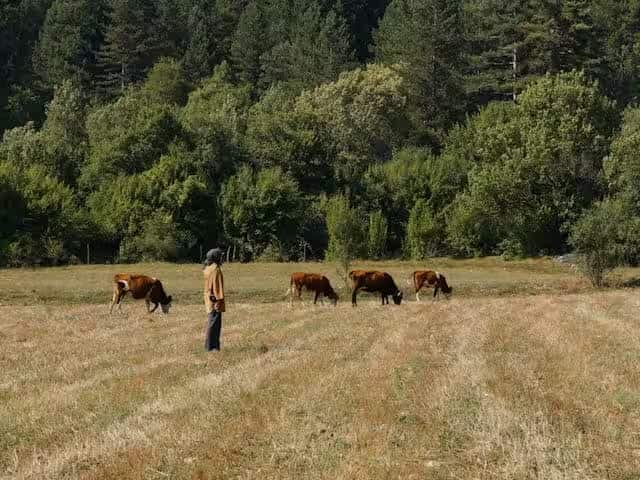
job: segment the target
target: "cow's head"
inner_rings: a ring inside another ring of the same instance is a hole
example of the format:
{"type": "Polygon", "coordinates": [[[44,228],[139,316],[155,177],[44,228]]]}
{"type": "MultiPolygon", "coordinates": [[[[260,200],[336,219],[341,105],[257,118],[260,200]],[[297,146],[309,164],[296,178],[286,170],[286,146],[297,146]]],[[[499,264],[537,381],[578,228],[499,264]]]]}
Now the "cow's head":
{"type": "Polygon", "coordinates": [[[403,293],[402,292],[398,290],[395,294],[392,295],[392,298],[395,305],[400,305],[403,297],[403,293]]]}
{"type": "Polygon", "coordinates": [[[170,309],[172,298],[171,294],[170,296],[166,296],[165,300],[160,302],[161,308],[163,313],[168,314],[170,309]]]}
{"type": "Polygon", "coordinates": [[[447,299],[449,299],[452,293],[453,289],[453,287],[448,287],[444,288],[443,286],[442,291],[443,293],[447,299]]]}
{"type": "Polygon", "coordinates": [[[337,294],[333,289],[332,291],[326,294],[326,297],[330,299],[332,302],[335,307],[339,298],[337,294]]]}

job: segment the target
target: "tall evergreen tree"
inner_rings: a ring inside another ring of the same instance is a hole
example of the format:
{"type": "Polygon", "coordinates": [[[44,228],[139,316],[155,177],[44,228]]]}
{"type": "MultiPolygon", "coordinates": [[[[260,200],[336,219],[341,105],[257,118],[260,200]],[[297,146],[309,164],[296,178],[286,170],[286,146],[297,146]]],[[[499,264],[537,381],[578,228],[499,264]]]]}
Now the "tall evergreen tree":
{"type": "Polygon", "coordinates": [[[440,143],[447,128],[460,119],[465,107],[465,100],[462,76],[463,72],[464,48],[462,0],[393,0],[387,9],[376,35],[376,59],[388,64],[401,64],[409,87],[410,104],[416,107],[414,114],[419,137],[416,141],[432,143],[436,145],[440,143]]]}
{"type": "Polygon", "coordinates": [[[104,5],[102,1],[80,0],[55,0],[49,9],[34,54],[34,68],[45,84],[47,88],[51,89],[66,79],[78,80],[87,85],[92,78],[96,61],[96,54],[102,40],[101,30],[102,15],[104,11],[104,5]]]}
{"type": "Polygon", "coordinates": [[[213,0],[199,0],[194,3],[189,14],[187,23],[189,34],[188,42],[183,59],[183,65],[186,73],[193,82],[211,75],[215,66],[219,64],[229,56],[230,40],[233,31],[234,13],[230,6],[226,6],[213,0]]]}
{"type": "Polygon", "coordinates": [[[99,60],[102,71],[100,85],[105,95],[109,96],[122,91],[127,85],[142,80],[147,71],[159,57],[166,51],[167,43],[159,38],[157,28],[157,20],[155,4],[152,0],[111,0],[108,24],[106,28],[104,44],[99,53],[99,60]]]}
{"type": "Polygon", "coordinates": [[[238,80],[245,82],[257,87],[261,74],[261,66],[260,57],[271,48],[268,30],[268,23],[262,3],[254,0],[249,3],[240,17],[237,28],[234,34],[231,46],[231,59],[234,73],[238,80]]]}
{"type": "Polygon", "coordinates": [[[370,59],[372,55],[373,32],[378,26],[380,20],[384,14],[390,0],[340,0],[337,8],[338,12],[342,11],[345,18],[348,24],[353,43],[353,47],[357,58],[360,62],[364,62],[370,59]]]}
{"type": "Polygon", "coordinates": [[[295,2],[292,9],[295,13],[290,25],[280,34],[283,38],[274,48],[261,57],[261,68],[263,72],[260,82],[266,87],[278,81],[294,86],[296,90],[326,82],[334,81],[340,72],[355,64],[346,24],[333,9],[324,16],[318,3],[295,2]]]}

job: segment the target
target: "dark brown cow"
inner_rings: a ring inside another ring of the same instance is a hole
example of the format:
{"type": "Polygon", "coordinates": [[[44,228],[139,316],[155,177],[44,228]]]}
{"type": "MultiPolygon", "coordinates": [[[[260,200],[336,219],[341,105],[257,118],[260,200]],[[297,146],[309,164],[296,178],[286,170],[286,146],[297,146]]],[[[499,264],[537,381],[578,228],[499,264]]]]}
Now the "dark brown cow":
{"type": "Polygon", "coordinates": [[[448,285],[445,276],[439,272],[431,270],[424,270],[422,271],[414,271],[413,276],[413,282],[416,294],[416,300],[420,302],[419,292],[422,288],[424,286],[428,288],[434,288],[433,299],[436,299],[440,290],[444,293],[447,300],[452,292],[453,288],[448,285]]]}
{"type": "Polygon", "coordinates": [[[402,292],[398,289],[393,279],[388,273],[377,271],[354,270],[348,274],[352,284],[352,305],[357,306],[356,297],[358,291],[372,292],[380,292],[382,301],[382,305],[389,304],[388,297],[390,294],[396,306],[400,304],[403,296],[402,292]]]}
{"type": "Polygon", "coordinates": [[[148,313],[153,313],[160,304],[163,313],[168,313],[172,299],[172,296],[167,296],[160,281],[156,278],[143,275],[127,274],[119,273],[114,276],[113,281],[113,296],[110,308],[110,313],[112,312],[114,305],[118,304],[118,309],[121,310],[121,302],[124,296],[130,292],[133,299],[145,299],[148,313]],[[149,308],[152,302],[154,305],[153,309],[149,308]]]}
{"type": "Polygon", "coordinates": [[[293,304],[294,291],[300,300],[303,286],[308,291],[314,292],[315,294],[313,302],[315,305],[320,295],[321,301],[323,296],[331,299],[335,307],[338,299],[338,296],[330,284],[329,280],[325,276],[314,273],[295,272],[291,274],[289,291],[287,292],[290,296],[290,304],[293,304]]]}

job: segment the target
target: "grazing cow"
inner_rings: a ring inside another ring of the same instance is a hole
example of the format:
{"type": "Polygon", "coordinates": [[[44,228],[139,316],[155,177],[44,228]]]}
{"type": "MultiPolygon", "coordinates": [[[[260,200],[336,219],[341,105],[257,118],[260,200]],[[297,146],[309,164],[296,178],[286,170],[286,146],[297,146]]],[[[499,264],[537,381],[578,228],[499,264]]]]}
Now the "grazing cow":
{"type": "MultiPolygon", "coordinates": [[[[291,274],[290,281],[290,287],[287,293],[290,295],[290,304],[293,304],[294,291],[300,300],[303,286],[308,291],[314,292],[315,294],[313,302],[315,305],[320,295],[321,295],[330,299],[335,307],[338,299],[338,296],[330,284],[329,280],[325,276],[314,273],[295,272],[291,274]]],[[[322,297],[320,297],[322,302],[322,297]]]]}
{"type": "Polygon", "coordinates": [[[172,299],[172,296],[167,296],[160,281],[155,278],[143,275],[136,275],[119,273],[114,276],[113,281],[113,296],[110,308],[110,313],[112,312],[114,305],[118,304],[118,309],[121,310],[121,302],[124,296],[130,292],[133,299],[145,299],[148,313],[153,313],[160,304],[163,313],[168,313],[172,299]],[[154,305],[153,309],[149,308],[152,302],[154,305]]]}
{"type": "Polygon", "coordinates": [[[447,300],[452,292],[453,288],[448,285],[445,276],[439,272],[431,270],[425,270],[423,271],[417,271],[413,272],[413,283],[416,294],[416,300],[420,302],[419,292],[423,286],[430,288],[434,288],[433,299],[436,299],[440,289],[444,294],[447,300]]]}
{"type": "Polygon", "coordinates": [[[403,296],[402,292],[398,289],[392,277],[387,272],[374,271],[355,270],[348,273],[352,284],[352,305],[357,306],[356,297],[358,291],[372,292],[380,292],[382,301],[382,305],[389,304],[388,297],[390,294],[396,306],[400,304],[403,296]]]}

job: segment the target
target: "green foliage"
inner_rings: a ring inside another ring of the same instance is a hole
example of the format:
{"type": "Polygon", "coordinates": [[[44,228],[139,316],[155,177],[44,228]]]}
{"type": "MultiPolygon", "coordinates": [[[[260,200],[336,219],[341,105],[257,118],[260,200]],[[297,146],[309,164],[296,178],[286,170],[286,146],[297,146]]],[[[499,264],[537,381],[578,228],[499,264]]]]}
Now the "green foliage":
{"type": "Polygon", "coordinates": [[[279,38],[278,43],[261,57],[262,70],[261,83],[266,86],[281,82],[288,84],[292,90],[299,91],[306,87],[336,80],[339,73],[353,66],[353,55],[351,51],[348,31],[342,18],[333,11],[323,15],[319,4],[314,1],[310,2],[294,1],[292,15],[294,19],[284,38],[279,38]]]}
{"type": "Polygon", "coordinates": [[[595,287],[602,287],[607,273],[614,268],[624,263],[625,259],[631,256],[636,258],[640,245],[637,240],[640,236],[640,217],[629,215],[629,206],[624,198],[609,199],[596,204],[579,219],[572,228],[570,241],[580,259],[579,266],[595,287]]]}
{"type": "Polygon", "coordinates": [[[227,236],[253,256],[259,255],[269,245],[279,244],[286,248],[294,243],[304,212],[302,206],[303,202],[297,183],[279,168],[267,168],[254,173],[250,168],[245,166],[227,180],[222,189],[221,202],[225,232],[227,236]]]}
{"type": "Polygon", "coordinates": [[[158,58],[167,53],[166,39],[161,37],[161,31],[158,27],[156,6],[154,0],[111,0],[104,40],[98,54],[98,65],[101,71],[100,87],[104,95],[111,96],[124,92],[125,87],[142,80],[148,71],[158,58]]]}
{"type": "Polygon", "coordinates": [[[351,262],[361,254],[365,236],[365,227],[363,223],[361,214],[355,209],[351,207],[347,198],[339,195],[331,198],[327,201],[325,206],[326,214],[326,222],[329,239],[328,248],[326,254],[326,259],[337,263],[339,267],[339,273],[346,284],[351,262]]]}
{"type": "Polygon", "coordinates": [[[34,65],[37,71],[49,88],[57,86],[66,80],[78,81],[88,86],[94,73],[96,61],[96,53],[101,41],[101,24],[103,20],[105,6],[103,1],[77,0],[54,0],[48,10],[34,54],[34,65]]]}
{"type": "Polygon", "coordinates": [[[409,213],[418,200],[428,201],[431,197],[431,190],[433,163],[436,159],[428,150],[414,148],[406,148],[396,152],[390,161],[370,166],[363,177],[363,191],[362,196],[366,205],[373,210],[381,210],[388,221],[388,246],[391,251],[399,251],[405,241],[406,229],[409,213]]]}
{"type": "Polygon", "coordinates": [[[566,243],[566,230],[576,219],[582,209],[587,208],[602,190],[600,179],[601,165],[615,120],[611,102],[602,97],[595,86],[587,82],[583,74],[571,73],[554,77],[548,76],[538,81],[523,93],[510,121],[485,130],[484,135],[498,139],[477,153],[477,164],[470,172],[468,189],[457,197],[451,207],[448,225],[449,242],[457,250],[466,254],[478,254],[501,253],[500,242],[507,240],[511,251],[517,243],[521,252],[528,255],[560,250],[566,243]]]}
{"type": "Polygon", "coordinates": [[[437,254],[442,244],[442,226],[438,224],[433,214],[424,200],[418,200],[410,211],[409,220],[407,226],[406,249],[411,259],[416,260],[424,260],[437,254]]]}
{"type": "Polygon", "coordinates": [[[176,108],[171,105],[150,102],[146,94],[139,89],[132,89],[113,103],[107,104],[94,110],[88,115],[87,128],[90,151],[86,166],[80,179],[80,184],[85,191],[89,191],[121,174],[130,174],[139,173],[149,168],[166,152],[173,141],[183,133],[176,115],[176,108]]]}
{"type": "Polygon", "coordinates": [[[465,108],[463,81],[464,47],[462,0],[393,0],[387,9],[375,37],[376,43],[376,59],[387,64],[402,64],[401,70],[406,81],[410,100],[408,104],[412,114],[416,140],[422,142],[426,141],[436,145],[443,139],[446,129],[460,119],[465,108]]]}
{"type": "Polygon", "coordinates": [[[369,215],[367,248],[368,258],[375,259],[379,259],[383,258],[386,252],[386,248],[388,231],[388,223],[381,210],[377,210],[369,215]]]}
{"type": "Polygon", "coordinates": [[[404,110],[406,99],[404,95],[402,78],[389,67],[375,65],[371,65],[365,70],[358,69],[342,74],[336,82],[325,84],[311,91],[304,92],[297,100],[295,109],[309,129],[313,130],[320,139],[328,155],[335,154],[334,167],[336,181],[347,191],[351,190],[357,183],[369,164],[388,159],[394,146],[399,143],[405,124],[404,110]]]}
{"type": "Polygon", "coordinates": [[[174,222],[170,215],[160,213],[155,215],[144,222],[140,231],[137,235],[127,236],[120,245],[118,260],[120,262],[159,261],[170,261],[178,259],[178,244],[176,227],[174,222]]]}
{"type": "Polygon", "coordinates": [[[142,91],[147,97],[149,101],[157,104],[178,105],[185,105],[188,93],[188,86],[182,68],[176,60],[169,58],[164,58],[157,62],[150,71],[144,84],[142,91]]]}
{"type": "Polygon", "coordinates": [[[71,190],[49,175],[43,167],[33,166],[23,169],[11,164],[0,162],[0,216],[3,226],[0,230],[0,258],[10,265],[17,266],[33,263],[55,263],[67,254],[66,246],[72,247],[74,242],[82,236],[80,229],[83,224],[71,190]]]}

